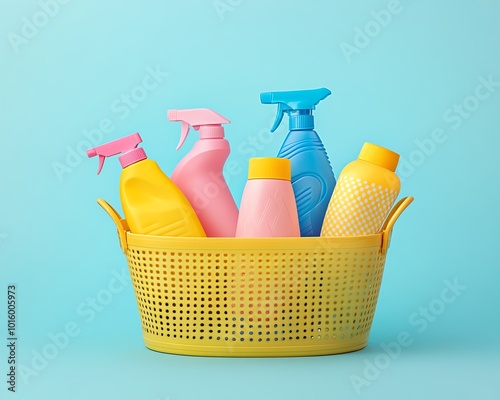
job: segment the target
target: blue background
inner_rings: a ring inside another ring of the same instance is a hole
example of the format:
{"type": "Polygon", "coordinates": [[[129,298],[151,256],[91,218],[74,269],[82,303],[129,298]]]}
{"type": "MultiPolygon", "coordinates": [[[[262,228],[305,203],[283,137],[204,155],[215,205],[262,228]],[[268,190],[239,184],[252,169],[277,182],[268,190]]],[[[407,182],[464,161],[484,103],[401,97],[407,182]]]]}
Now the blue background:
{"type": "MultiPolygon", "coordinates": [[[[0,398],[36,399],[260,399],[344,398],[493,398],[499,371],[499,261],[494,250],[499,241],[500,4],[494,0],[434,2],[429,0],[352,2],[321,0],[66,1],[66,5],[43,7],[44,2],[1,0],[1,61],[2,156],[0,158],[0,297],[5,297],[8,283],[17,284],[18,312],[18,363],[37,373],[23,378],[18,371],[17,393],[9,394],[6,383],[0,383],[0,398]],[[316,130],[321,134],[337,175],[344,165],[355,158],[365,140],[388,147],[402,154],[398,171],[403,181],[401,196],[414,195],[416,200],[397,222],[368,348],[352,354],[292,359],[215,359],[182,357],[148,351],[143,344],[132,286],[123,278],[119,292],[92,314],[88,302],[107,288],[114,276],[126,274],[126,262],[117,242],[114,225],[94,201],[101,196],[121,210],[117,193],[120,168],[117,159],[107,160],[103,173],[96,178],[97,160],[81,155],[88,139],[85,132],[105,127],[108,132],[86,134],[99,144],[139,130],[149,157],[158,162],[168,175],[197,139],[191,134],[182,150],[175,152],[180,124],[167,122],[166,109],[210,107],[233,121],[225,130],[233,150],[229,159],[237,168],[227,177],[238,203],[244,186],[248,157],[275,155],[286,133],[286,121],[276,134],[269,136],[275,107],[260,105],[259,92],[326,87],[334,92],[316,110],[316,130]],[[73,336],[38,370],[32,368],[38,353],[69,325],[73,336]],[[382,345],[394,342],[402,331],[410,335],[412,343],[387,365],[382,345]],[[446,304],[440,300],[447,281],[461,285],[460,293],[446,304]],[[422,309],[431,307],[432,320],[424,323],[422,309]],[[366,380],[361,388],[353,384],[354,375],[366,380]],[[377,373],[368,371],[373,364],[381,366],[377,373]],[[160,70],[155,82],[151,70],[160,70]],[[122,96],[132,96],[128,106],[122,96]],[[149,89],[140,88],[146,78],[149,89]]],[[[7,348],[0,345],[0,372],[7,374],[7,348]]],[[[6,327],[6,302],[0,298],[0,326],[6,327]]]]}

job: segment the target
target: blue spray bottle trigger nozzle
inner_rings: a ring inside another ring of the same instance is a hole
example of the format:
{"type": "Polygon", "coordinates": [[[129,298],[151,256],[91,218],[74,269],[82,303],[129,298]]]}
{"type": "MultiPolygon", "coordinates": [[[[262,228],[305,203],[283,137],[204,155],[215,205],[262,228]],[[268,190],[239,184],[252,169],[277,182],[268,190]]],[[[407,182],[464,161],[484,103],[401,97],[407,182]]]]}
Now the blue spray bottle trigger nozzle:
{"type": "Polygon", "coordinates": [[[287,105],[282,103],[278,103],[278,108],[277,113],[274,124],[273,125],[271,129],[271,132],[273,132],[278,128],[282,121],[285,112],[287,112],[293,110],[292,108],[287,105]]]}
{"type": "Polygon", "coordinates": [[[271,130],[272,133],[278,128],[286,111],[290,118],[290,129],[314,129],[314,120],[311,111],[315,109],[316,105],[331,94],[330,90],[326,88],[320,88],[318,89],[280,92],[269,92],[261,93],[260,98],[262,104],[278,104],[278,108],[276,118],[271,130]]]}

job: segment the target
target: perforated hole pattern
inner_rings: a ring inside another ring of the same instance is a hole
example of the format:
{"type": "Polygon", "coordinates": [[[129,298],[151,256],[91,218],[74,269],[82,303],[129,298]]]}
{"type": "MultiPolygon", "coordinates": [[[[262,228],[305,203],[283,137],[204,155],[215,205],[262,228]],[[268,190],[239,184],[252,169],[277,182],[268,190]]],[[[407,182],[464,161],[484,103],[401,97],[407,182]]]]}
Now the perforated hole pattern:
{"type": "Polygon", "coordinates": [[[228,251],[159,251],[136,247],[128,249],[127,256],[144,332],[153,335],[166,342],[183,344],[200,343],[209,345],[214,342],[247,345],[261,343],[264,347],[269,342],[287,342],[294,346],[308,342],[347,341],[368,333],[370,329],[381,283],[385,258],[376,248],[360,249],[341,249],[310,252],[299,250],[239,253],[228,251]]]}

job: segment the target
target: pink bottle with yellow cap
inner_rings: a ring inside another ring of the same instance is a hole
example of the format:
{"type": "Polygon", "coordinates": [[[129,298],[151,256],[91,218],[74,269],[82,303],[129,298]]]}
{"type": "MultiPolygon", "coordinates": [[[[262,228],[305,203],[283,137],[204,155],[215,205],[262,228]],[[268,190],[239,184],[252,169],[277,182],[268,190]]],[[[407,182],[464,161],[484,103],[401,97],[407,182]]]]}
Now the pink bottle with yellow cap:
{"type": "Polygon", "coordinates": [[[291,160],[284,158],[251,158],[249,162],[248,180],[243,193],[236,233],[236,237],[300,237],[300,231],[297,207],[291,181],[291,160]]]}
{"type": "Polygon", "coordinates": [[[223,124],[231,122],[211,109],[191,109],[189,110],[168,110],[168,117],[169,121],[182,121],[181,136],[177,149],[181,147],[186,139],[191,125],[200,135],[200,140],[196,142],[191,150],[178,164],[172,174],[172,181],[179,187],[190,202],[198,216],[203,227],[208,237],[234,237],[238,216],[238,209],[223,175],[223,167],[230,153],[230,147],[228,142],[225,138],[223,124]]]}
{"type": "Polygon", "coordinates": [[[99,156],[99,164],[98,175],[101,171],[106,157],[123,154],[118,158],[123,169],[120,178],[120,196],[123,209],[131,233],[168,236],[205,237],[205,233],[196,214],[189,202],[179,188],[164,174],[155,161],[148,159],[144,150],[136,147],[143,141],[138,133],[133,134],[88,150],[87,153],[89,157],[99,156]]]}
{"type": "Polygon", "coordinates": [[[378,233],[390,211],[400,191],[400,181],[395,172],[399,159],[398,154],[386,148],[369,143],[365,143],[357,159],[349,164],[342,170],[327,209],[320,236],[347,236],[368,235],[378,233]]]}

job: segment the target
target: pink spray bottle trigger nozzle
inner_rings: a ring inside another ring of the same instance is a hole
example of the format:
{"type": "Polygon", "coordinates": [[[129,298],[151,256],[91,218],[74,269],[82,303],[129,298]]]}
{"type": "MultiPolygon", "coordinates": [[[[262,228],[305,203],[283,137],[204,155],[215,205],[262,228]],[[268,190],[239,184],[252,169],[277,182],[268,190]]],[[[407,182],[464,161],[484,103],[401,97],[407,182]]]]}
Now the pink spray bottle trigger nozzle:
{"type": "MultiPolygon", "coordinates": [[[[133,153],[134,157],[126,157],[120,161],[123,168],[132,163],[147,158],[143,149],[137,149],[137,146],[143,141],[138,132],[110,142],[87,150],[87,154],[89,158],[99,155],[99,165],[97,175],[101,172],[104,164],[105,158],[123,153],[125,154],[129,153],[133,153]]],[[[119,158],[125,157],[123,155],[119,158]]]]}
{"type": "Polygon", "coordinates": [[[180,149],[184,143],[188,135],[191,126],[196,130],[200,130],[201,127],[207,126],[211,126],[219,128],[217,135],[212,134],[212,137],[224,137],[224,132],[221,126],[223,124],[229,123],[231,122],[219,114],[209,109],[202,108],[202,109],[172,110],[168,110],[167,115],[168,120],[173,121],[181,121],[181,135],[176,150],[180,149]]]}
{"type": "Polygon", "coordinates": [[[96,148],[90,148],[92,149],[88,149],[86,152],[89,158],[91,158],[97,155],[97,153],[95,149],[96,148]]]}
{"type": "Polygon", "coordinates": [[[182,120],[181,127],[181,136],[178,144],[176,148],[176,150],[179,150],[181,148],[187,137],[189,132],[190,126],[187,122],[183,121],[182,120]]]}

